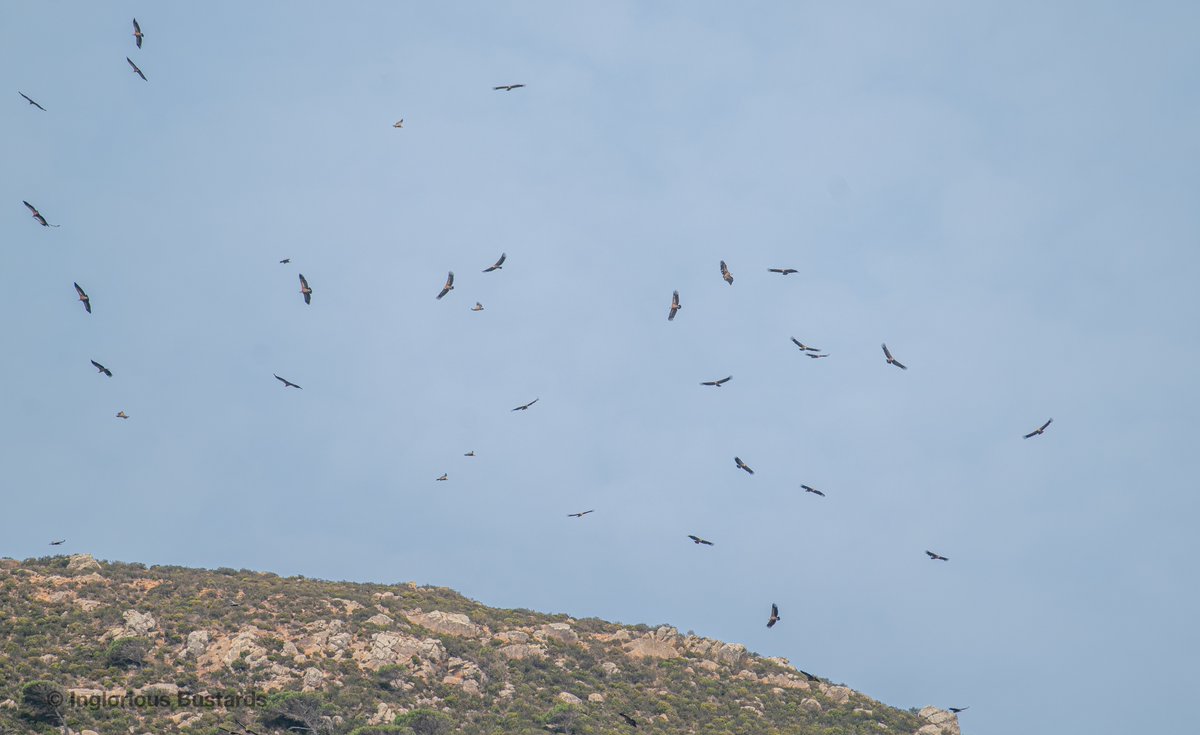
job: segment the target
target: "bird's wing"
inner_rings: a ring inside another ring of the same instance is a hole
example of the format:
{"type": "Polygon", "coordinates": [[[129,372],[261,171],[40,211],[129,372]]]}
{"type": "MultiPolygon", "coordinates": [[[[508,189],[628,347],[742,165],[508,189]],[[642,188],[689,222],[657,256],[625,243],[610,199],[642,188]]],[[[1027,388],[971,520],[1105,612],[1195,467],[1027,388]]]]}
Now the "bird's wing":
{"type": "Polygon", "coordinates": [[[771,609],[771,613],[773,617],[778,616],[778,609],[776,604],[772,603],[771,609]]]}
{"type": "Polygon", "coordinates": [[[527,407],[530,406],[531,406],[540,400],[540,398],[536,398],[528,404],[527,403],[527,407]]]}
{"type": "Polygon", "coordinates": [[[672,306],[679,306],[679,295],[678,291],[674,291],[672,298],[672,306]]]}
{"type": "Polygon", "coordinates": [[[1052,423],[1053,419],[1051,418],[1040,427],[1040,430],[1043,431],[1052,423]]]}
{"type": "Polygon", "coordinates": [[[304,289],[309,289],[309,285],[305,277],[301,274],[299,274],[299,280],[301,284],[304,289]]]}
{"type": "Polygon", "coordinates": [[[925,552],[932,560],[932,558],[936,558],[936,554],[930,551],[926,550],[925,552]]]}
{"type": "Polygon", "coordinates": [[[141,32],[140,27],[135,17],[132,22],[136,33],[140,34],[141,32]]]}
{"type": "Polygon", "coordinates": [[[452,271],[449,271],[446,286],[447,290],[453,285],[454,279],[454,275],[452,271]]]}
{"type": "Polygon", "coordinates": [[[38,212],[36,208],[28,202],[23,200],[24,205],[32,212],[37,216],[38,212]]]}
{"type": "Polygon", "coordinates": [[[92,364],[99,370],[104,370],[104,367],[100,364],[94,360],[91,360],[91,364],[92,364]]]}
{"type": "Polygon", "coordinates": [[[82,298],[86,298],[86,294],[82,288],[77,283],[73,283],[74,287],[78,294],[82,298]]]}
{"type": "Polygon", "coordinates": [[[285,384],[285,387],[288,383],[289,382],[287,380],[275,374],[274,377],[285,384]]]}
{"type": "Polygon", "coordinates": [[[502,253],[502,254],[498,260],[495,264],[496,268],[497,267],[501,266],[504,262],[506,258],[506,253],[502,253]]]}
{"type": "Polygon", "coordinates": [[[796,338],[792,337],[791,340],[796,346],[802,350],[804,350],[805,346],[799,341],[796,338]]]}
{"type": "Polygon", "coordinates": [[[720,385],[731,380],[732,376],[727,376],[726,378],[716,381],[716,385],[720,385]]]}
{"type": "Polygon", "coordinates": [[[894,365],[904,370],[907,370],[907,367],[903,364],[893,359],[892,362],[894,365]]]}
{"type": "Polygon", "coordinates": [[[134,71],[139,73],[140,75],[140,71],[134,62],[128,57],[127,56],[127,61],[131,67],[134,71]]]}
{"type": "Polygon", "coordinates": [[[886,357],[889,361],[893,360],[892,355],[886,345],[887,344],[882,344],[881,346],[884,353],[886,357]]]}
{"type": "Polygon", "coordinates": [[[698,544],[700,540],[697,536],[693,535],[688,535],[688,538],[692,540],[698,544]]]}

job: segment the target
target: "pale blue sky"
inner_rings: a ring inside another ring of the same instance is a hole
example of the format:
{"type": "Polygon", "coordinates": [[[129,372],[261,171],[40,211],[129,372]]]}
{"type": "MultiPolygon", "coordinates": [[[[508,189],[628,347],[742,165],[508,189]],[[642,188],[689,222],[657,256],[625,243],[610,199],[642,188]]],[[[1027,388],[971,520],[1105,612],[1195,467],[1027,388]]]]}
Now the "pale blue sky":
{"type": "Polygon", "coordinates": [[[156,4],[63,2],[0,6],[4,85],[0,310],[6,317],[0,432],[7,504],[0,522],[0,555],[46,555],[51,537],[102,558],[368,581],[445,584],[485,603],[690,629],[777,656],[896,706],[972,706],[961,721],[968,734],[1186,732],[1197,679],[1197,363],[1199,10],[1183,3],[625,3],[327,4],[156,4]],[[806,360],[788,337],[819,345],[830,358],[806,360]],[[58,229],[38,228],[20,202],[32,201],[58,229]],[[887,367],[878,346],[885,340],[909,371],[887,367]],[[73,280],[90,292],[94,314],[74,302],[73,280]],[[673,288],[685,306],[672,324],[665,319],[673,288]],[[763,625],[772,600],[785,619],[769,632],[763,625]],[[298,271],[313,285],[311,307],[298,295],[298,271]],[[134,15],[147,35],[140,51],[130,35],[134,15]],[[727,287],[716,266],[724,258],[737,280],[727,287]],[[451,268],[457,289],[433,299],[451,268]],[[734,454],[756,468],[753,478],[734,469],[734,454]],[[1020,438],[1051,416],[1045,436],[1020,438]],[[733,374],[720,391],[697,384],[733,374]],[[504,270],[481,274],[504,251],[504,270]],[[305,387],[283,390],[273,372],[305,387]],[[695,548],[689,532],[717,543],[695,548]]]}

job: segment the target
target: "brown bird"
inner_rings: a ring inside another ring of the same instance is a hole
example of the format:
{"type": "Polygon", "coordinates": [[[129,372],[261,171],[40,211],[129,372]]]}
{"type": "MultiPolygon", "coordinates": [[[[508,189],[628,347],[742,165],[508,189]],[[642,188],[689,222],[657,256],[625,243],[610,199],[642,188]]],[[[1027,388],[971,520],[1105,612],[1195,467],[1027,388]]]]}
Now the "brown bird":
{"type": "Polygon", "coordinates": [[[771,610],[771,614],[766,627],[770,628],[774,626],[781,618],[778,614],[778,608],[776,604],[772,602],[771,610]]]}
{"type": "Polygon", "coordinates": [[[23,201],[24,205],[32,212],[32,217],[43,226],[58,227],[61,225],[50,225],[47,221],[33,205],[26,201],[23,201]]]}
{"type": "Polygon", "coordinates": [[[503,264],[506,258],[506,253],[502,253],[499,259],[491,266],[483,270],[484,273],[491,272],[502,268],[502,264],[503,264]]]}
{"type": "Polygon", "coordinates": [[[692,540],[696,545],[705,545],[714,546],[713,542],[704,539],[694,535],[688,535],[688,538],[692,540]]]}
{"type": "Polygon", "coordinates": [[[79,283],[73,283],[74,287],[78,295],[78,300],[82,302],[88,314],[92,313],[92,308],[90,304],[90,298],[78,284],[79,283]]]}
{"type": "Polygon", "coordinates": [[[636,720],[632,717],[622,712],[617,713],[622,717],[626,724],[630,725],[632,727],[637,728],[638,724],[636,720]]]}
{"type": "Polygon", "coordinates": [[[448,474],[443,474],[443,475],[435,479],[438,481],[447,481],[448,479],[448,474]]]}
{"type": "Polygon", "coordinates": [[[476,312],[484,310],[483,306],[480,302],[476,302],[475,306],[471,307],[471,309],[469,310],[476,312]]]}
{"type": "Polygon", "coordinates": [[[935,553],[931,551],[926,550],[925,552],[931,560],[937,560],[948,561],[948,558],[935,553]]]}
{"type": "Polygon", "coordinates": [[[825,495],[823,492],[809,486],[802,484],[801,486],[806,492],[818,495],[819,496],[824,497],[825,495]]]}
{"type": "Polygon", "coordinates": [[[720,269],[723,279],[731,286],[734,280],[732,275],[729,271],[724,260],[720,261],[720,269]]]}
{"type": "Polygon", "coordinates": [[[568,514],[568,517],[572,517],[581,518],[586,515],[594,512],[594,510],[585,511],[576,513],[568,514]]]}
{"type": "Polygon", "coordinates": [[[494,91],[495,90],[511,91],[515,89],[525,87],[525,84],[513,84],[509,85],[502,85],[493,87],[494,91]]]}
{"type": "Polygon", "coordinates": [[[669,322],[674,319],[677,311],[681,308],[678,291],[677,290],[673,292],[672,302],[668,318],[669,322]]]}
{"type": "Polygon", "coordinates": [[[465,457],[474,457],[476,456],[474,450],[471,450],[464,454],[465,457]]]}
{"type": "Polygon", "coordinates": [[[108,369],[99,363],[92,359],[91,362],[98,370],[98,372],[102,373],[111,378],[113,373],[108,369]]]}
{"type": "Polygon", "coordinates": [[[537,402],[541,398],[539,397],[528,403],[517,407],[511,410],[514,411],[523,411],[528,410],[528,408],[537,402]]]}
{"type": "Polygon", "coordinates": [[[276,374],[273,374],[275,378],[283,383],[283,387],[293,387],[299,389],[303,389],[298,385],[293,383],[281,377],[276,374]]]}
{"type": "Polygon", "coordinates": [[[65,543],[65,539],[61,539],[63,540],[59,540],[51,541],[49,545],[61,545],[65,543]]]}
{"type": "Polygon", "coordinates": [[[311,304],[311,296],[313,292],[304,276],[299,273],[299,280],[301,285],[300,292],[302,295],[306,304],[311,304]]]}
{"type": "Polygon", "coordinates": [[[828,354],[824,354],[806,353],[809,358],[815,359],[824,358],[829,356],[828,354]]]}
{"type": "Polygon", "coordinates": [[[132,22],[134,30],[133,36],[135,37],[136,45],[139,50],[142,46],[142,41],[144,36],[135,17],[132,22]]]}
{"type": "Polygon", "coordinates": [[[895,360],[890,351],[887,347],[886,344],[882,344],[881,346],[886,358],[888,364],[894,365],[902,369],[907,370],[906,366],[895,360]]]}
{"type": "Polygon", "coordinates": [[[791,336],[791,340],[801,351],[819,352],[821,348],[817,348],[805,345],[795,338],[791,336]]]}
{"type": "Polygon", "coordinates": [[[403,126],[404,119],[403,118],[394,123],[393,127],[398,128],[402,128],[403,126]]]}
{"type": "Polygon", "coordinates": [[[122,410],[123,411],[119,411],[116,415],[117,418],[125,419],[129,418],[127,414],[122,410]]]}
{"type": "Polygon", "coordinates": [[[34,106],[43,111],[47,110],[39,104],[23,93],[22,92],[18,92],[20,96],[27,100],[29,104],[34,106]]]}
{"type": "Polygon", "coordinates": [[[279,261],[280,264],[288,264],[291,262],[291,258],[286,258],[279,261]]]}
{"type": "Polygon", "coordinates": [[[947,709],[952,713],[957,714],[968,709],[969,709],[969,705],[968,707],[959,708],[953,707],[947,709]]]}
{"type": "Polygon", "coordinates": [[[450,291],[454,289],[453,283],[454,279],[454,275],[452,271],[450,271],[446,282],[443,288],[437,296],[436,298],[440,300],[442,298],[450,291]]]}
{"type": "Polygon", "coordinates": [[[818,682],[819,678],[803,670],[799,670],[799,673],[806,677],[807,680],[811,682],[818,682]]]}
{"type": "Polygon", "coordinates": [[[1031,432],[1023,436],[1023,438],[1027,439],[1037,435],[1041,435],[1048,426],[1052,423],[1053,419],[1051,418],[1046,422],[1038,428],[1031,432]]]}
{"type": "Polygon", "coordinates": [[[146,77],[142,71],[132,60],[127,57],[127,61],[137,75],[141,77],[144,81],[148,81],[146,77]]]}
{"type": "Polygon", "coordinates": [[[785,275],[798,272],[796,269],[786,268],[768,268],[769,272],[779,273],[785,275]]]}
{"type": "Polygon", "coordinates": [[[754,474],[754,470],[744,463],[740,458],[735,456],[735,463],[738,468],[744,470],[748,473],[752,475],[754,474]]]}
{"type": "Polygon", "coordinates": [[[702,382],[701,385],[704,386],[714,386],[719,387],[726,382],[730,381],[733,376],[729,376],[725,378],[718,380],[702,382]]]}

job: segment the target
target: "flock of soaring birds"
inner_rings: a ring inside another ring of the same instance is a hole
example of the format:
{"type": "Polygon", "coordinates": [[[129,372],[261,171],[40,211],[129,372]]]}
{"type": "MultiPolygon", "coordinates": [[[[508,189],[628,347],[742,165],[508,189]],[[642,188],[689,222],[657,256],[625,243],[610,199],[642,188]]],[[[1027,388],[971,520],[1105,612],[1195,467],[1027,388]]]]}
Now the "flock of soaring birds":
{"type": "MultiPolygon", "coordinates": [[[[792,337],[792,341],[801,353],[812,359],[825,358],[829,355],[792,337]]],[[[23,201],[37,223],[44,227],[59,227],[59,224],[51,224],[32,203],[23,201]]],[[[92,300],[77,281],[74,286],[78,299],[88,314],[92,313],[92,300]]],[[[299,273],[300,292],[305,304],[311,304],[313,291],[304,275],[299,273]]],[[[682,307],[678,290],[672,293],[667,319],[673,321],[682,307]]],[[[434,298],[441,300],[454,289],[454,272],[450,271],[443,286],[434,298]]],[[[886,363],[903,370],[909,369],[894,357],[885,342],[881,347],[886,363]]],[[[766,627],[772,628],[782,619],[777,605],[772,602],[766,627]]],[[[144,35],[138,22],[133,19],[133,34],[137,48],[142,49],[144,35]]],[[[734,278],[724,260],[719,265],[721,278],[732,286],[734,278]]],[[[1027,439],[1043,434],[1054,419],[1050,419],[1023,437],[1027,439]]],[[[496,262],[481,272],[488,273],[502,269],[507,256],[503,252],[496,262]]],[[[700,385],[719,388],[731,380],[732,375],[719,379],[702,382],[700,385]]],[[[755,471],[740,458],[735,456],[734,463],[736,468],[753,475],[755,471]]],[[[111,378],[114,372],[95,360],[90,361],[99,373],[111,378]]],[[[527,86],[523,84],[507,84],[493,87],[495,91],[512,91],[527,86]]],[[[713,542],[695,535],[688,535],[689,539],[696,545],[714,546],[713,542]]],[[[148,78],[131,58],[126,57],[129,66],[143,81],[148,78]]],[[[303,388],[276,373],[273,378],[281,382],[284,388],[303,388]]],[[[799,272],[792,268],[769,268],[767,271],[785,276],[799,272]]],[[[949,561],[948,557],[927,549],[925,553],[931,561],[949,561]]],[[[20,90],[19,95],[31,105],[44,112],[46,108],[20,90]]],[[[800,485],[805,492],[824,497],[826,493],[807,485],[800,485]]],[[[536,399],[516,407],[511,411],[526,411],[540,400],[536,399]]],[[[619,713],[626,723],[636,728],[638,721],[624,713],[619,713]]],[[[591,510],[568,514],[568,517],[581,518],[595,511],[591,510]]],[[[483,311],[483,305],[477,301],[470,311],[483,311]]],[[[128,415],[122,410],[115,415],[118,419],[129,419],[128,415]]],[[[65,538],[50,542],[54,546],[65,544],[65,538]]],[[[957,714],[967,709],[950,707],[949,711],[957,714]]],[[[405,121],[401,119],[392,125],[401,129],[405,121]]],[[[818,681],[817,677],[801,671],[811,681],[818,681]]],[[[436,481],[448,481],[448,474],[442,474],[436,481]]],[[[279,264],[290,264],[290,258],[283,258],[279,264]]],[[[474,450],[464,453],[468,457],[475,456],[474,450]]]]}

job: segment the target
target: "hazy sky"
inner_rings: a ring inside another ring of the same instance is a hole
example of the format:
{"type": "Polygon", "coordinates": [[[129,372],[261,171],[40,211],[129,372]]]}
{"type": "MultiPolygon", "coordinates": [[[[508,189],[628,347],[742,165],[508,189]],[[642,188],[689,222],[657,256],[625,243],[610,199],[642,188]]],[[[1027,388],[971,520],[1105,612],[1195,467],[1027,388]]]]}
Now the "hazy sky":
{"type": "Polygon", "coordinates": [[[60,3],[0,5],[0,53],[9,102],[1,113],[0,313],[4,314],[0,448],[5,490],[0,552],[20,559],[59,550],[150,564],[245,568],[325,578],[448,585],[487,604],[671,626],[746,645],[897,706],[971,706],[960,719],[967,734],[1187,732],[1200,646],[1196,483],[1200,152],[1200,8],[1184,3],[415,3],[60,3]],[[792,335],[831,356],[807,360],[788,340],[792,335]],[[59,229],[38,227],[20,202],[31,201],[59,229]],[[886,365],[879,347],[885,340],[908,371],[886,365]],[[74,280],[91,294],[93,315],[75,301],[74,280]],[[298,272],[313,286],[312,305],[302,303],[298,272]],[[780,604],[782,623],[765,629],[770,603],[780,604]],[[147,35],[140,51],[131,36],[134,15],[147,35]],[[435,301],[449,269],[457,288],[435,301]],[[684,308],[666,321],[672,289],[684,308]],[[1021,437],[1053,416],[1043,437],[1021,437]],[[504,270],[481,274],[504,251],[504,270]],[[698,383],[733,375],[719,390],[698,383]]]}

